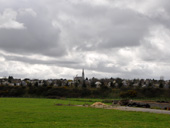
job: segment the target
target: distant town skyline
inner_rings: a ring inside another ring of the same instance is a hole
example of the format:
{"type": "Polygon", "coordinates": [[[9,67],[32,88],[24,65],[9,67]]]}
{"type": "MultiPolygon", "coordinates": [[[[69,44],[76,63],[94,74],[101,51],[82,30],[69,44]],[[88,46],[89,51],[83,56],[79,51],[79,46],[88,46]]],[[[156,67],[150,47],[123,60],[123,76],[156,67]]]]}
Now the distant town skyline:
{"type": "Polygon", "coordinates": [[[118,77],[127,79],[140,78],[158,79],[162,76],[166,79],[170,79],[170,42],[170,5],[168,0],[145,0],[141,1],[137,0],[59,0],[43,0],[39,1],[31,0],[0,0],[0,76],[3,77],[13,76],[19,78],[34,78],[43,79],[60,78],[73,79],[77,74],[80,75],[83,67],[85,70],[86,77],[90,78],[94,77],[99,78],[116,78],[118,77]]]}

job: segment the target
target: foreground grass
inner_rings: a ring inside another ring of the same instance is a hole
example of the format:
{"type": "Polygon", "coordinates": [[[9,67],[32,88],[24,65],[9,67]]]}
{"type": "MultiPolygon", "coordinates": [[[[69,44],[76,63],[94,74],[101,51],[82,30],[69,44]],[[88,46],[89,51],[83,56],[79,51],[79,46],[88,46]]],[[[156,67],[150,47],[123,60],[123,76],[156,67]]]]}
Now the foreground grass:
{"type": "Polygon", "coordinates": [[[81,107],[69,106],[56,106],[55,104],[84,104],[92,104],[93,101],[100,101],[100,99],[93,100],[67,99],[63,100],[55,99],[43,99],[21,98],[0,98],[0,128],[57,128],[95,128],[103,128],[107,127],[112,128],[169,128],[170,120],[170,115],[158,114],[145,113],[139,112],[130,112],[115,110],[111,110],[92,108],[81,107]]]}

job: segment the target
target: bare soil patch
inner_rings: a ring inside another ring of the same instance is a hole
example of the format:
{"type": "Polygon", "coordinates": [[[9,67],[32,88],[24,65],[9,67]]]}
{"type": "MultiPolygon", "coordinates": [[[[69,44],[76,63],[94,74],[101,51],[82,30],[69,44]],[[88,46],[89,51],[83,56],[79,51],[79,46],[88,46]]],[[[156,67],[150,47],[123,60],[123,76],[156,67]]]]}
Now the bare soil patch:
{"type": "MultiPolygon", "coordinates": [[[[125,111],[129,111],[144,112],[154,113],[163,114],[170,114],[170,111],[166,110],[154,109],[149,108],[135,107],[124,106],[116,105],[108,105],[101,102],[96,102],[91,105],[78,105],[66,104],[62,104],[58,103],[60,104],[56,104],[54,105],[61,106],[70,106],[85,107],[91,107],[98,108],[109,109],[113,109],[125,111]]],[[[146,103],[143,101],[142,101],[142,102],[146,103]]],[[[141,102],[140,100],[139,102],[141,102]]]]}
{"type": "Polygon", "coordinates": [[[170,114],[170,111],[164,110],[152,109],[148,108],[144,108],[130,107],[123,106],[119,106],[117,107],[113,107],[113,109],[121,110],[126,111],[130,111],[143,112],[155,113],[162,114],[170,114]]]}

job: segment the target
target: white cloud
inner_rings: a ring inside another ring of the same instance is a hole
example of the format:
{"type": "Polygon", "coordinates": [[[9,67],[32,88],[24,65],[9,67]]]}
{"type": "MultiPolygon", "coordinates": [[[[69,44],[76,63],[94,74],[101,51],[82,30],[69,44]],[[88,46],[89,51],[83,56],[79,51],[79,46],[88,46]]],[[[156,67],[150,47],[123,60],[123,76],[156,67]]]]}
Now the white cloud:
{"type": "Polygon", "coordinates": [[[149,61],[151,61],[155,62],[153,61],[159,62],[159,61],[167,63],[169,63],[170,51],[169,52],[170,42],[169,44],[170,40],[170,30],[166,28],[162,25],[158,25],[156,26],[155,26],[150,29],[150,34],[143,40],[143,44],[140,48],[139,46],[139,50],[138,52],[140,56],[142,56],[143,59],[149,61]]]}
{"type": "Polygon", "coordinates": [[[16,18],[18,14],[17,12],[11,9],[5,9],[3,13],[1,14],[0,15],[0,29],[4,28],[5,29],[24,29],[25,27],[23,23],[20,23],[16,21],[16,18]]]}

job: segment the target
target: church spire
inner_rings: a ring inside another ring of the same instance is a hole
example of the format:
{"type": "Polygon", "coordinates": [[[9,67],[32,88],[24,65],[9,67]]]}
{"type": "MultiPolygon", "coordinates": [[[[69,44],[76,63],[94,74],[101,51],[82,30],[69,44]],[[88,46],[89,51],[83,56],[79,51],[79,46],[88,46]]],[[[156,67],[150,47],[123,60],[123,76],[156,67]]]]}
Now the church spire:
{"type": "Polygon", "coordinates": [[[82,80],[83,82],[85,78],[83,77],[85,77],[84,72],[84,67],[82,70],[82,80]]]}

